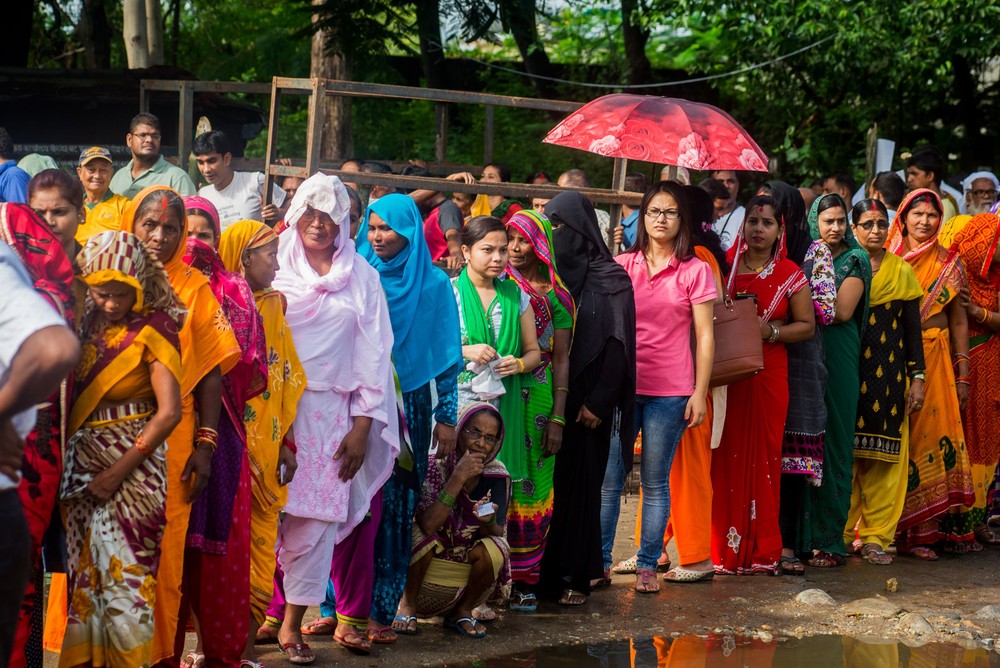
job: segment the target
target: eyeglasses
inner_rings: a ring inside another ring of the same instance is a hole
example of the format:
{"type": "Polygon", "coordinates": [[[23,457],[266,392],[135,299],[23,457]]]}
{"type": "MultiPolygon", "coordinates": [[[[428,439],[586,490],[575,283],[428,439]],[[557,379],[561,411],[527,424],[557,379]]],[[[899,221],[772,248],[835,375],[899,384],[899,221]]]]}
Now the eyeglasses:
{"type": "Polygon", "coordinates": [[[662,215],[667,220],[671,221],[680,219],[680,212],[676,209],[659,209],[651,208],[646,210],[645,216],[651,220],[657,220],[662,215]]]}
{"type": "Polygon", "coordinates": [[[488,445],[492,447],[496,445],[499,440],[498,436],[489,435],[485,435],[475,427],[464,427],[463,432],[473,441],[483,441],[488,445]]]}
{"type": "Polygon", "coordinates": [[[873,221],[869,220],[856,225],[869,232],[876,224],[879,228],[884,230],[890,228],[890,223],[886,220],[873,221]]]}
{"type": "Polygon", "coordinates": [[[994,189],[975,189],[969,191],[975,198],[996,197],[998,191],[994,189]]]}
{"type": "Polygon", "coordinates": [[[142,140],[151,139],[158,142],[161,138],[161,133],[139,133],[132,135],[142,140]]]}

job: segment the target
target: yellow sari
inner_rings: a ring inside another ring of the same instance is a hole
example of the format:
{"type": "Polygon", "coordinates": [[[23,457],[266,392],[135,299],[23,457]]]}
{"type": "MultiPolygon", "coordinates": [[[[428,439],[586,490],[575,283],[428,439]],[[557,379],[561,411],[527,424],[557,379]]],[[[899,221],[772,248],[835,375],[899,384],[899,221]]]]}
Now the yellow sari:
{"type": "MultiPolygon", "coordinates": [[[[961,542],[972,540],[972,531],[957,532],[954,521],[946,517],[950,509],[973,505],[975,499],[969,458],[965,443],[951,354],[951,335],[949,327],[923,329],[922,336],[926,371],[924,409],[910,415],[907,493],[897,531],[897,546],[927,546],[942,540],[961,542]]],[[[887,242],[888,251],[900,256],[911,265],[924,294],[920,312],[922,323],[943,312],[966,284],[964,270],[956,252],[946,250],[937,243],[937,232],[929,239],[911,250],[906,250],[903,232],[908,209],[919,199],[938,197],[929,190],[921,189],[910,193],[900,206],[887,242]]]]}
{"type": "MultiPolygon", "coordinates": [[[[298,402],[305,389],[306,381],[284,314],[285,302],[281,293],[269,288],[254,293],[256,304],[263,320],[268,357],[268,391],[248,400],[244,415],[252,484],[251,531],[251,611],[258,624],[262,624],[272,595],[276,557],[275,548],[278,526],[278,516],[287,499],[287,487],[280,484],[277,475],[279,449],[295,418],[298,402]]],[[[245,220],[230,225],[222,235],[218,253],[229,271],[244,274],[242,255],[245,250],[258,248],[278,239],[268,226],[258,222],[245,220]]]]}
{"type": "MultiPolygon", "coordinates": [[[[194,480],[182,481],[181,476],[187,461],[194,450],[194,438],[197,425],[194,390],[200,381],[218,365],[224,375],[238,362],[241,350],[230,325],[213,293],[207,277],[183,262],[187,232],[187,219],[185,214],[178,247],[172,257],[161,259],[171,284],[188,311],[187,318],[179,334],[181,353],[180,389],[182,401],[182,420],[168,438],[166,526],[161,544],[162,553],[156,590],[154,651],[153,663],[172,657],[179,614],[184,555],[190,510],[187,497],[194,480]]],[[[137,194],[122,216],[121,229],[133,233],[135,212],[143,200],[154,193],[171,191],[165,186],[151,186],[137,194]]]]}

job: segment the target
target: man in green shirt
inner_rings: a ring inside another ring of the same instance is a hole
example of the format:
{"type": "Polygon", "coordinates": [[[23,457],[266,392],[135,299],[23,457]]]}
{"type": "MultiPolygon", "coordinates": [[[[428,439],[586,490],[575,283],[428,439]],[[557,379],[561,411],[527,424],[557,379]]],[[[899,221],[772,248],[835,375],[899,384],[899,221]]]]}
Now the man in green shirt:
{"type": "Polygon", "coordinates": [[[185,171],[169,163],[160,155],[161,135],[159,118],[148,113],[140,113],[133,118],[130,124],[130,130],[126,137],[126,142],[134,158],[116,173],[111,181],[111,191],[130,199],[147,187],[154,185],[164,185],[173,189],[183,196],[194,195],[197,191],[192,181],[185,171]]]}

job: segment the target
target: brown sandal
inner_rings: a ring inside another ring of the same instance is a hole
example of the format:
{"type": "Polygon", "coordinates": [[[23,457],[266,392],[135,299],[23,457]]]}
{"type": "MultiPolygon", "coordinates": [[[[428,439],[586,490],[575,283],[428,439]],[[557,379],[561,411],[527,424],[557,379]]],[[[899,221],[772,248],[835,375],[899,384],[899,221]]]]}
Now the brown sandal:
{"type": "Polygon", "coordinates": [[[371,648],[371,643],[366,636],[361,635],[355,627],[350,627],[350,629],[342,634],[335,633],[333,637],[336,642],[347,649],[360,654],[366,655],[370,654],[371,648]]]}
{"type": "Polygon", "coordinates": [[[893,561],[892,557],[883,550],[882,546],[876,543],[865,543],[860,550],[860,555],[873,565],[891,565],[893,561]]]}

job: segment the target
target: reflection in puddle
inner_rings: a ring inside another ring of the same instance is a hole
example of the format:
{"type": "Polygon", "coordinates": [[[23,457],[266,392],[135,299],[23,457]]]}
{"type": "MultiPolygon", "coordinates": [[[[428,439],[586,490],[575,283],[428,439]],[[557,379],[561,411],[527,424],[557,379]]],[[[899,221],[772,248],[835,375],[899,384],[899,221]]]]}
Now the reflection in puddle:
{"type": "Polygon", "coordinates": [[[830,635],[801,638],[778,638],[769,642],[745,636],[710,634],[706,636],[695,636],[642,638],[596,644],[541,648],[529,652],[479,661],[470,665],[485,668],[543,668],[565,666],[578,666],[586,668],[655,668],[663,666],[690,668],[738,667],[757,668],[782,667],[907,668],[959,668],[1000,667],[1000,654],[986,649],[966,649],[957,645],[934,643],[912,648],[895,642],[830,635]]]}

